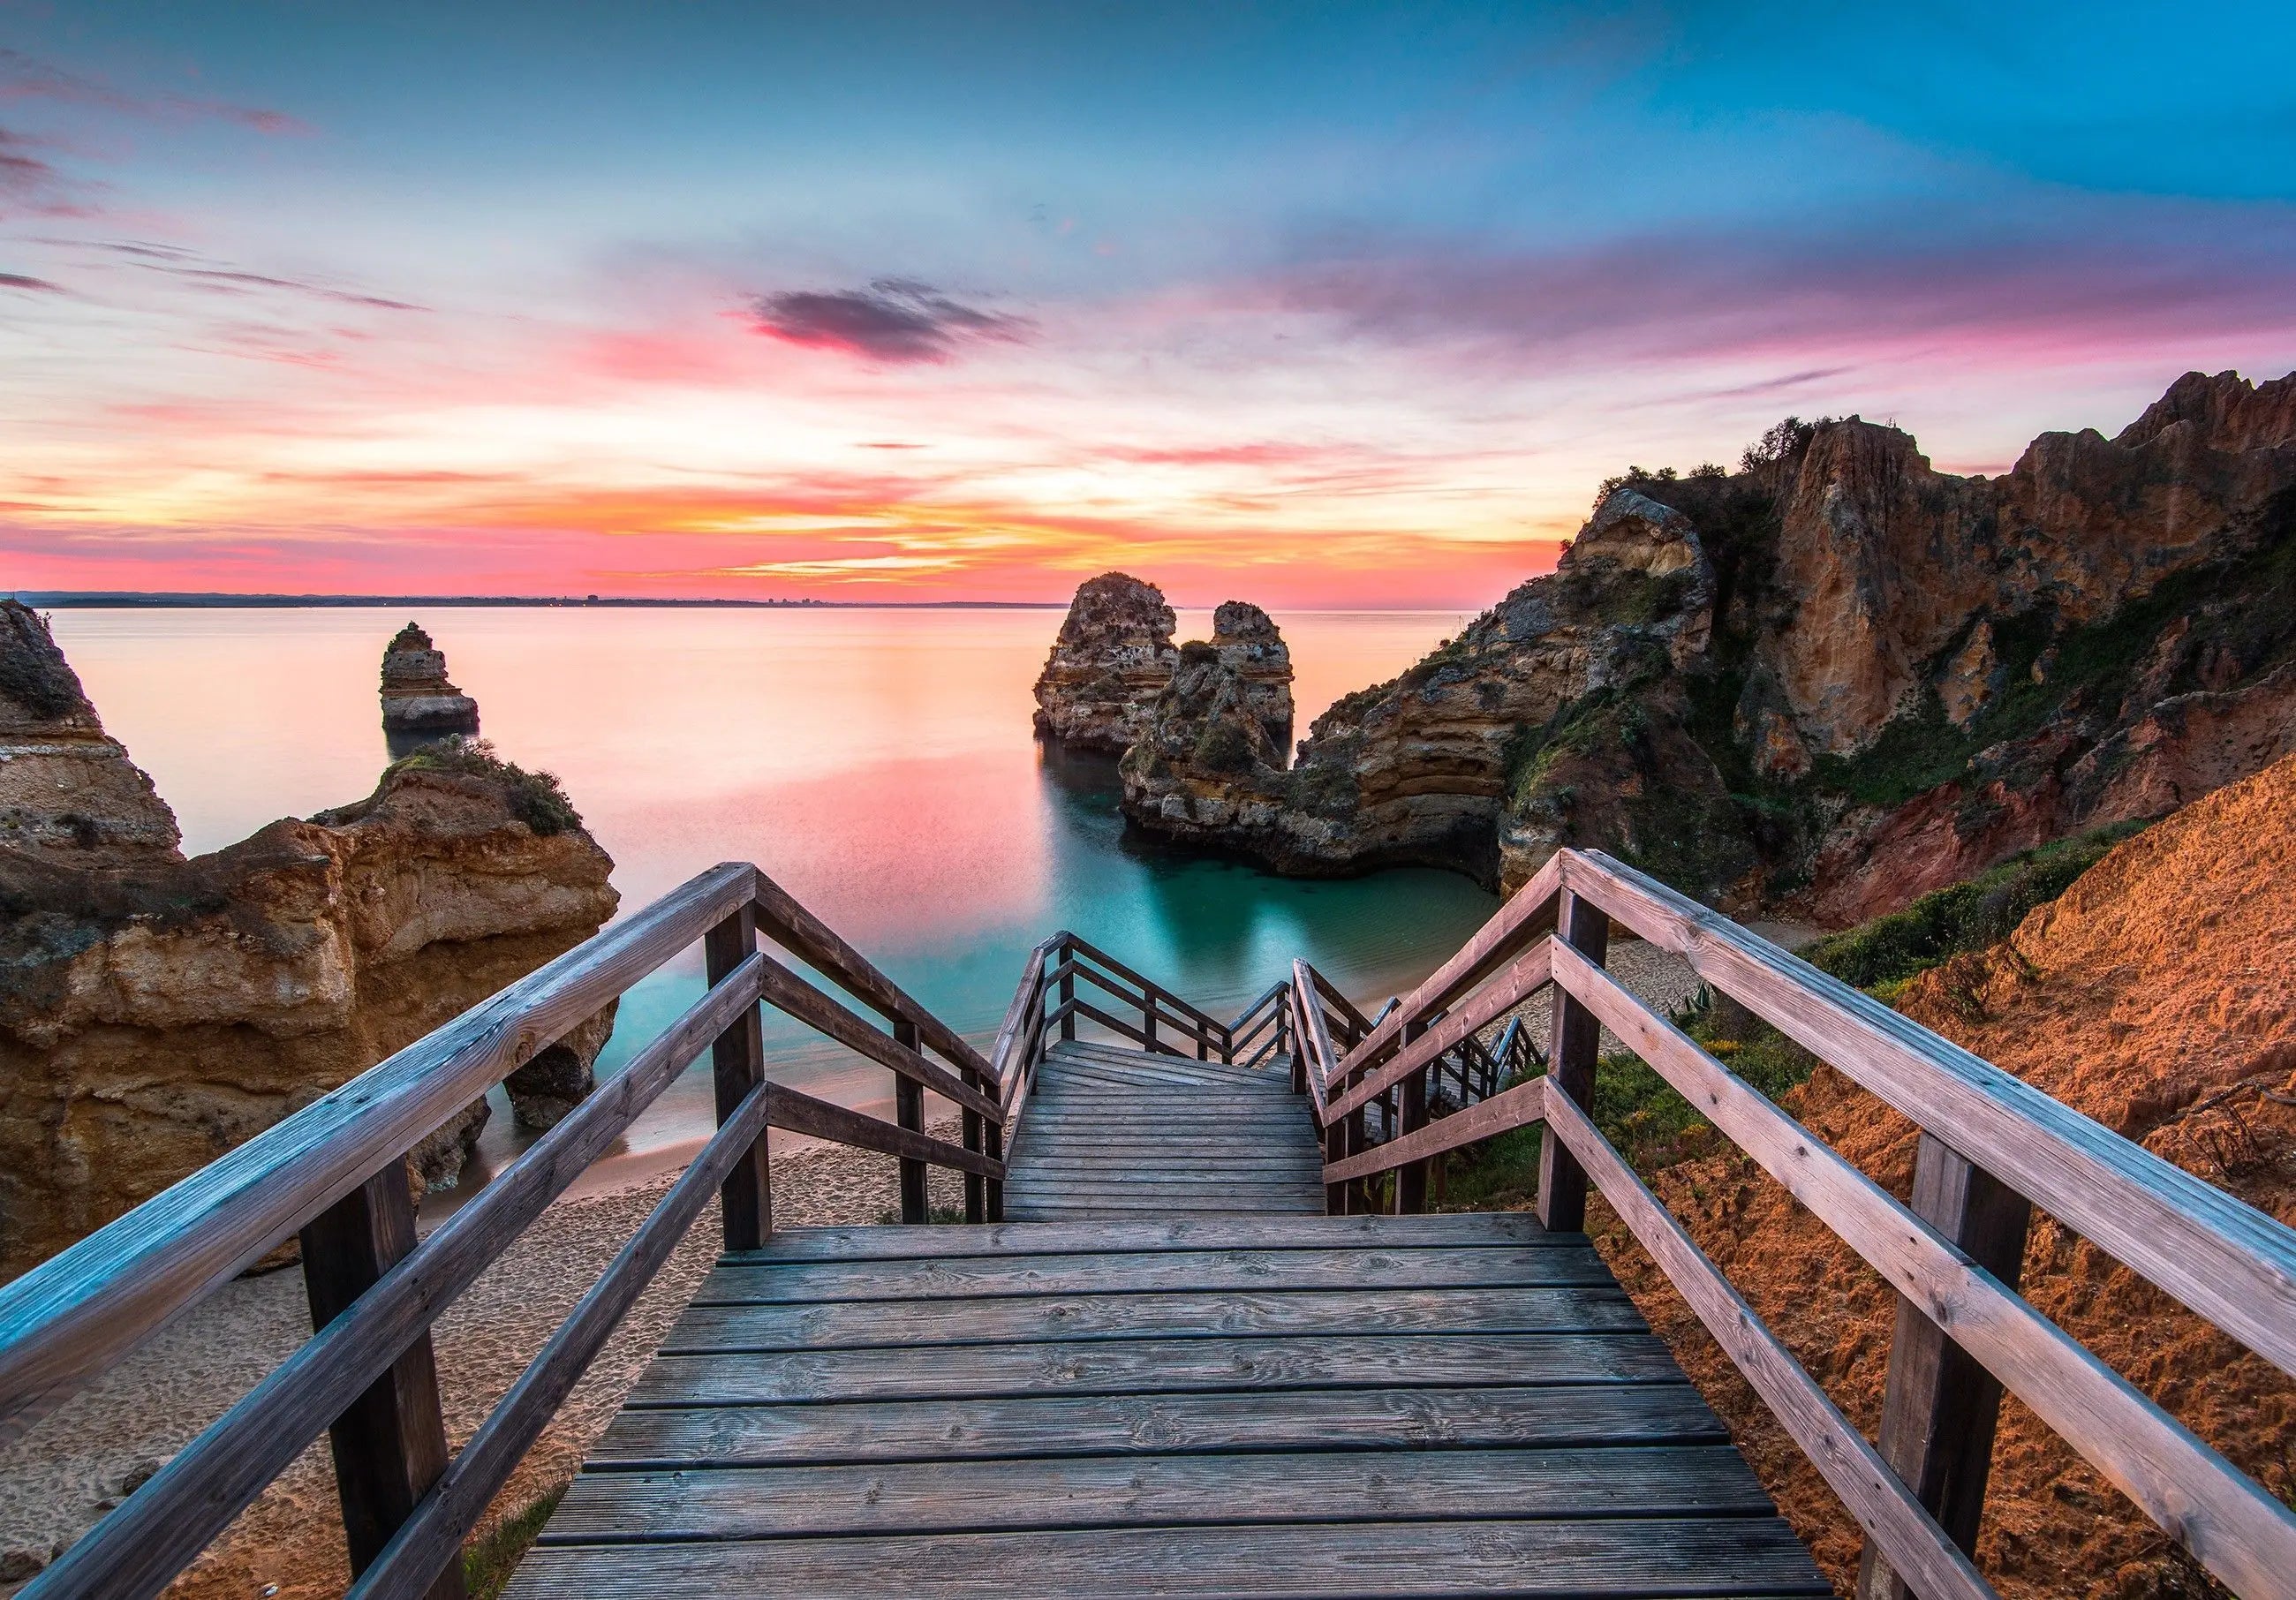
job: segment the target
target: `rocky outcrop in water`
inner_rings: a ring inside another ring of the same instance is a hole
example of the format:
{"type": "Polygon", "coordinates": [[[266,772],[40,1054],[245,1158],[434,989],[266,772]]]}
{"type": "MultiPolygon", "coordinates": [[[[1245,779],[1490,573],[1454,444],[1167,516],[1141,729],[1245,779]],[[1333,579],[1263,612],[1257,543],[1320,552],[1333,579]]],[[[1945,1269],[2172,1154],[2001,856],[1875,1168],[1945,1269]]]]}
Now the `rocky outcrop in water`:
{"type": "Polygon", "coordinates": [[[110,737],[42,616],[16,601],[0,599],[0,848],[27,851],[80,867],[111,866],[178,858],[180,838],[175,816],[118,741],[110,737]]]}
{"type": "Polygon", "coordinates": [[[1158,587],[1121,572],[1109,572],[1086,581],[1076,593],[1035,689],[1037,734],[1075,748],[1120,753],[1145,730],[1153,702],[1171,680],[1178,658],[1172,641],[1177,619],[1158,587]]]}
{"type": "Polygon", "coordinates": [[[1263,793],[1282,787],[1292,725],[1292,669],[1288,651],[1274,621],[1254,604],[1228,601],[1217,609],[1213,639],[1183,644],[1172,680],[1152,704],[1147,727],[1126,752],[1120,766],[1125,815],[1151,831],[1191,842],[1220,842],[1222,831],[1275,816],[1263,793]],[[1249,818],[1240,808],[1256,808],[1249,818]]]}
{"type": "Polygon", "coordinates": [[[1198,837],[1256,855],[1283,871],[1326,874],[1406,860],[1447,865],[1511,888],[1562,844],[1607,849],[1688,890],[1738,909],[1790,902],[1832,923],[1858,920],[2065,833],[2166,810],[2286,751],[2296,707],[2296,377],[2263,385],[2193,373],[2112,440],[2093,431],[2044,435],[1999,479],[1937,473],[1904,432],[1852,419],[1780,425],[1732,472],[1630,473],[1612,486],[1553,575],[1527,583],[1397,680],[1346,697],[1318,719],[1289,772],[1245,770],[1188,791],[1198,837]]]}
{"type": "MultiPolygon", "coordinates": [[[[448,743],[393,765],[368,799],[306,821],[284,819],[225,849],[185,861],[170,849],[95,863],[73,846],[0,848],[0,1276],[22,1269],[80,1237],[594,932],[616,907],[610,861],[552,781],[499,760],[483,746],[448,743]]],[[[591,1064],[611,1026],[611,1008],[535,1056],[508,1085],[520,1119],[546,1127],[588,1088],[591,1064]]],[[[425,1182],[453,1182],[487,1114],[481,1100],[414,1153],[425,1182]]]]}
{"type": "Polygon", "coordinates": [[[411,620],[389,644],[381,665],[381,694],[383,728],[393,757],[402,756],[424,743],[450,736],[474,736],[480,731],[477,702],[447,679],[445,656],[424,630],[411,620]]]}

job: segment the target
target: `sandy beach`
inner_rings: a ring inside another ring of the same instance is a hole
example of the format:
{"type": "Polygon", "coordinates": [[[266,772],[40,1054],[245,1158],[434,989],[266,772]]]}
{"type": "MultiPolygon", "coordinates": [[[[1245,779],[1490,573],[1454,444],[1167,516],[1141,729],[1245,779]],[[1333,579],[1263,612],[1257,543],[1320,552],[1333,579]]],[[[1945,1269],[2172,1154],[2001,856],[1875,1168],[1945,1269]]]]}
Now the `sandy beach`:
{"type": "MultiPolygon", "coordinates": [[[[0,1595],[12,1594],[303,1342],[310,1333],[299,1268],[231,1283],[0,1455],[0,1595]]],[[[614,1192],[569,1198],[554,1205],[441,1318],[433,1334],[450,1441],[459,1448],[675,1178],[668,1175],[614,1192]]],[[[201,1600],[300,1600],[340,1594],[348,1582],[332,1468],[324,1438],[305,1452],[168,1592],[201,1600]]],[[[706,1210],[490,1508],[480,1535],[563,1486],[709,1268],[718,1244],[715,1206],[706,1210]]],[[[773,1164],[776,1220],[789,1226],[875,1223],[898,1206],[896,1163],[890,1158],[840,1147],[811,1146],[777,1156],[773,1164]]],[[[962,1205],[962,1177],[934,1170],[931,1194],[935,1207],[962,1205]]],[[[955,1139],[955,1122],[933,1132],[955,1139]]]]}

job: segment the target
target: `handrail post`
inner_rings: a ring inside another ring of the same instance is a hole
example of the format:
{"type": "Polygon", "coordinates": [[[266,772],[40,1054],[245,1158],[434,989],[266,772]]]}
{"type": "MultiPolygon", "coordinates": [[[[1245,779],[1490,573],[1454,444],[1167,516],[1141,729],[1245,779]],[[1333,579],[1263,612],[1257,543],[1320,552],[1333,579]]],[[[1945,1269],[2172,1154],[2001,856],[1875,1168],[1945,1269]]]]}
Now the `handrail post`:
{"type": "MultiPolygon", "coordinates": [[[[1584,1111],[1591,1107],[1594,1073],[1599,1054],[1601,1025],[1595,1014],[1558,984],[1554,989],[1553,1027],[1547,1094],[1562,1093],[1584,1111]]],[[[1542,1224],[1552,1232],[1579,1232],[1584,1228],[1587,1181],[1583,1167],[1548,1129],[1542,1136],[1538,1211],[1542,1224]]],[[[1606,959],[1610,924],[1608,915],[1585,898],[1567,890],[1561,894],[1555,936],[1599,967],[1606,959]]]]}
{"type": "MultiPolygon", "coordinates": [[[[1912,1301],[1899,1295],[1889,1362],[1878,1450],[1958,1548],[1973,1554],[1981,1521],[2003,1386],[1912,1301]]],[[[2014,1292],[2019,1286],[2031,1209],[2028,1200],[1924,1131],[1918,1144],[1910,1207],[2014,1292]]],[[[1855,1593],[1858,1600],[1913,1600],[1914,1593],[1868,1539],[1863,1554],[1855,1593]]]]}
{"type": "MultiPolygon", "coordinates": [[[[448,1457],[431,1339],[427,1330],[331,1424],[330,1434],[351,1573],[356,1577],[370,1566],[447,1466],[448,1457]]],[[[304,1226],[300,1235],[307,1295],[315,1332],[343,1314],[416,1243],[409,1166],[403,1155],[304,1226]]],[[[465,1592],[460,1562],[451,1563],[425,1592],[429,1600],[463,1600],[465,1592]]]]}
{"type": "MultiPolygon", "coordinates": [[[[1439,1061],[1410,1074],[1401,1082],[1400,1115],[1395,1136],[1399,1138],[1425,1126],[1428,1120],[1428,1078],[1439,1064],[1439,1061]]],[[[1394,1211],[1398,1215],[1423,1212],[1426,1208],[1429,1162],[1423,1160],[1405,1164],[1395,1170],[1394,1211]]],[[[1400,1031],[1401,1043],[1407,1047],[1426,1031],[1426,1022],[1408,1022],[1400,1031]]]]}
{"type": "MultiPolygon", "coordinates": [[[[765,1244],[773,1232],[767,1135],[763,1131],[729,1171],[721,1188],[724,1243],[728,1251],[757,1250],[765,1244]]],[[[720,1127],[734,1115],[750,1092],[766,1080],[760,1002],[751,1002],[740,1019],[718,1037],[711,1048],[717,1116],[720,1127]]],[[[749,901],[708,931],[703,940],[707,979],[713,988],[757,949],[757,910],[753,901],[749,901]]]]}
{"type": "Polygon", "coordinates": [[[1152,984],[1143,986],[1142,1008],[1145,1046],[1152,1054],[1157,1051],[1158,989],[1152,984]]]}
{"type": "MultiPolygon", "coordinates": [[[[1066,972],[1060,978],[1058,989],[1060,1007],[1066,1008],[1072,1005],[1075,996],[1075,980],[1072,972],[1066,972]]],[[[1062,1016],[1061,1026],[1061,1037],[1065,1041],[1073,1041],[1077,1037],[1075,1015],[1071,1010],[1062,1016]]]]}
{"type": "MultiPolygon", "coordinates": [[[[964,1177],[965,1221],[969,1224],[980,1224],[986,1219],[986,1177],[980,1174],[967,1172],[964,1177]]],[[[966,1107],[961,1116],[962,1143],[968,1151],[981,1153],[984,1149],[984,1117],[978,1112],[966,1107]]],[[[979,1072],[966,1067],[960,1075],[966,1086],[995,1098],[996,1092],[979,1072]]]]}
{"type": "MultiPolygon", "coordinates": [[[[898,1164],[901,1220],[905,1224],[920,1224],[930,1220],[927,1183],[927,1163],[920,1158],[900,1157],[898,1164]]],[[[896,1075],[896,1121],[901,1128],[920,1133],[923,1131],[923,1084],[903,1075],[896,1075]]],[[[896,1042],[914,1051],[919,1048],[919,1030],[913,1022],[896,1018],[892,1030],[896,1042]]]]}

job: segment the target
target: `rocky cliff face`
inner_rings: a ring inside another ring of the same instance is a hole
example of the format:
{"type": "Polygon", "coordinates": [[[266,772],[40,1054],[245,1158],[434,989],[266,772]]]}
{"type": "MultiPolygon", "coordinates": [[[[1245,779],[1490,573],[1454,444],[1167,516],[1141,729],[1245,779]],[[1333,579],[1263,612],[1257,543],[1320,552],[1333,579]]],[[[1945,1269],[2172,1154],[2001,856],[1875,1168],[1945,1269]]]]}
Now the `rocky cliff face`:
{"type": "Polygon", "coordinates": [[[1191,842],[1220,842],[1222,831],[1274,813],[1263,792],[1283,788],[1293,716],[1290,654],[1275,623],[1257,605],[1228,601],[1217,609],[1213,639],[1184,644],[1172,680],[1152,705],[1144,731],[1127,751],[1120,767],[1125,815],[1154,832],[1191,842]]]}
{"type": "Polygon", "coordinates": [[[445,657],[424,630],[411,620],[390,642],[382,661],[381,685],[381,714],[386,738],[394,757],[404,755],[425,743],[450,736],[475,736],[480,730],[476,700],[458,690],[447,678],[445,657]]]}
{"type": "Polygon", "coordinates": [[[0,600],[0,848],[31,852],[63,863],[90,868],[178,859],[180,837],[173,813],[119,743],[108,734],[42,617],[14,600],[0,600]]]}
{"type": "MultiPolygon", "coordinates": [[[[497,760],[482,746],[452,745],[395,764],[366,800],[306,821],[283,820],[223,850],[185,861],[169,849],[94,863],[75,847],[0,848],[0,1275],[20,1271],[94,1229],[594,932],[616,907],[611,863],[551,782],[497,760]]],[[[546,1126],[588,1088],[590,1064],[611,1028],[611,1009],[535,1058],[509,1085],[521,1119],[546,1126]]],[[[452,1182],[486,1117],[483,1100],[415,1153],[426,1182],[452,1182]]]]}
{"type": "Polygon", "coordinates": [[[1247,770],[1185,785],[1196,835],[1296,872],[1345,872],[1398,860],[1445,864],[1511,889],[1561,845],[1601,847],[1733,909],[1789,902],[1829,922],[1854,922],[2073,830],[2165,810],[2260,767],[2296,743],[2296,376],[2264,385],[2190,373],[2112,440],[2094,431],[2045,435],[2000,479],[1936,473],[1905,432],[1850,419],[1776,428],[1734,472],[1631,473],[1614,484],[1553,576],[1530,581],[1395,681],[1349,695],[1317,721],[1290,772],[1247,770]]]}
{"type": "Polygon", "coordinates": [[[1089,580],[1078,589],[1035,689],[1037,734],[1078,748],[1120,753],[1144,731],[1153,702],[1170,682],[1178,660],[1172,640],[1177,619],[1158,587],[1120,572],[1109,572],[1089,580]]]}

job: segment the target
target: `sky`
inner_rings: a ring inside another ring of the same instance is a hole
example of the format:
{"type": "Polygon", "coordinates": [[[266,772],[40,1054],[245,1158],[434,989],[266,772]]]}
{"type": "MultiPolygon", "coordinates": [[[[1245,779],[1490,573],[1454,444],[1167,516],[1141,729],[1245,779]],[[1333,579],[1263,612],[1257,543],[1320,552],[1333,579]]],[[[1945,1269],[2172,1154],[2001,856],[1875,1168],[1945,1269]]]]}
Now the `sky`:
{"type": "Polygon", "coordinates": [[[2235,369],[2258,381],[2296,370],[2296,17],[2286,4],[2081,5],[1464,4],[624,4],[0,2],[0,588],[1051,601],[1111,566],[1159,581],[1177,604],[1480,606],[1552,562],[1610,473],[1731,461],[1779,416],[1858,414],[1909,429],[1942,469],[1999,472],[2044,429],[2120,429],[2183,371],[2235,369]]]}

